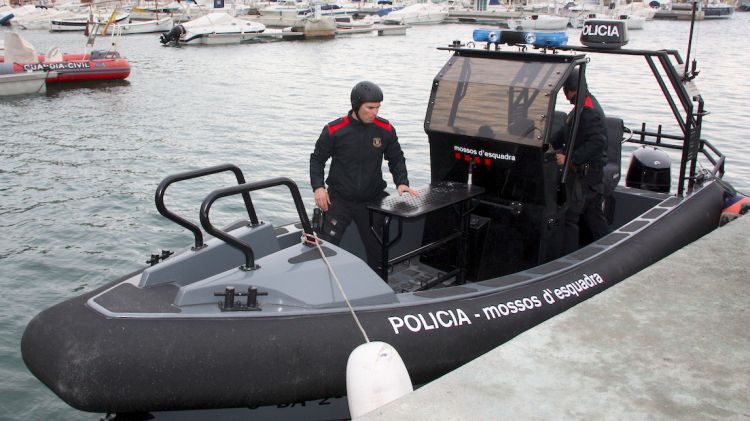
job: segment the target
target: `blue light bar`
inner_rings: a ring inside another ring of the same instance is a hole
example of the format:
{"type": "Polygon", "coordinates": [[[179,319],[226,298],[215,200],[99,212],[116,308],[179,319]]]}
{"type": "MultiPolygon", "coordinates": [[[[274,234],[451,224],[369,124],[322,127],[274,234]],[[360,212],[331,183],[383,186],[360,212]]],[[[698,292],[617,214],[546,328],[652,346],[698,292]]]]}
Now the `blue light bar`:
{"type": "Polygon", "coordinates": [[[557,47],[566,45],[568,40],[567,32],[526,32],[505,30],[480,28],[473,31],[473,40],[476,42],[486,42],[494,44],[506,44],[510,45],[525,44],[529,44],[538,47],[557,47]]]}
{"type": "Polygon", "coordinates": [[[533,44],[536,47],[555,47],[566,46],[568,39],[567,32],[536,32],[532,34],[534,34],[536,38],[533,44]]]}
{"type": "Polygon", "coordinates": [[[501,37],[503,31],[501,30],[487,29],[482,28],[473,30],[473,40],[476,42],[483,42],[500,43],[501,37]]]}

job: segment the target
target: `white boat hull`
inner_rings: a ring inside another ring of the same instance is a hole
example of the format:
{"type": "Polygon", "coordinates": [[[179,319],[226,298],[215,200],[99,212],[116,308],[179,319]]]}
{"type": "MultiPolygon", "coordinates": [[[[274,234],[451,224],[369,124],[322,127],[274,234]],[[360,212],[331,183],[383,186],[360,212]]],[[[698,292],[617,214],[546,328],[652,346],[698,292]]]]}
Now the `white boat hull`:
{"type": "Polygon", "coordinates": [[[266,27],[262,23],[236,18],[224,13],[213,13],[183,24],[176,26],[166,34],[162,36],[162,43],[175,42],[182,44],[202,44],[206,45],[227,44],[235,44],[250,41],[265,31],[266,27]]]}
{"type": "Polygon", "coordinates": [[[448,11],[432,4],[425,3],[412,5],[390,13],[382,17],[381,22],[385,24],[413,25],[426,24],[435,24],[443,22],[448,17],[448,11]]]}
{"type": "Polygon", "coordinates": [[[368,29],[374,29],[375,22],[370,15],[366,17],[361,19],[356,19],[351,15],[346,15],[344,16],[335,17],[335,21],[337,29],[341,29],[350,30],[367,28],[368,29]]]}
{"type": "Polygon", "coordinates": [[[204,34],[193,38],[184,42],[185,44],[196,45],[212,45],[233,44],[237,44],[245,42],[249,42],[258,38],[259,33],[236,33],[220,34],[214,33],[212,34],[204,34]]]}
{"type": "MultiPolygon", "coordinates": [[[[49,30],[52,32],[85,31],[90,17],[86,15],[80,15],[76,17],[63,19],[50,19],[49,30]]],[[[129,14],[124,14],[116,16],[115,23],[118,24],[125,24],[129,18],[129,14]]],[[[95,22],[98,22],[101,27],[105,26],[109,19],[110,18],[101,16],[95,18],[95,22]]]]}
{"type": "Polygon", "coordinates": [[[18,21],[18,25],[21,29],[30,30],[49,30],[50,26],[49,18],[48,19],[40,20],[18,21]]]}
{"type": "Polygon", "coordinates": [[[0,96],[10,96],[46,93],[46,79],[49,72],[28,72],[26,73],[6,74],[0,75],[0,96]]]}
{"type": "Polygon", "coordinates": [[[424,15],[404,17],[400,19],[384,19],[383,23],[387,24],[408,25],[433,24],[437,24],[443,22],[447,16],[447,12],[439,14],[431,15],[424,15]]]}
{"type": "Polygon", "coordinates": [[[518,20],[513,20],[509,23],[509,27],[527,31],[542,30],[564,30],[568,27],[569,19],[564,17],[548,15],[541,15],[537,16],[535,17],[529,17],[518,20]]]}
{"type": "Polygon", "coordinates": [[[440,17],[421,16],[417,17],[406,17],[398,19],[391,18],[382,20],[384,24],[395,25],[407,25],[430,24],[435,24],[440,23],[445,19],[440,17]]]}
{"type": "MultiPolygon", "coordinates": [[[[173,19],[170,17],[165,17],[158,20],[144,21],[137,21],[129,23],[117,24],[111,25],[107,30],[107,34],[118,33],[122,35],[137,34],[163,32],[167,32],[173,27],[174,23],[173,19]]],[[[106,26],[100,26],[99,33],[103,34],[106,26]]]]}
{"type": "Polygon", "coordinates": [[[15,24],[22,29],[50,29],[50,19],[59,19],[78,16],[79,14],[64,10],[50,9],[37,9],[35,8],[33,12],[28,13],[22,16],[15,16],[11,22],[15,24]]]}
{"type": "Polygon", "coordinates": [[[642,16],[632,15],[631,15],[626,19],[626,23],[629,30],[634,30],[643,29],[645,25],[646,18],[642,16]]]}
{"type": "MultiPolygon", "coordinates": [[[[628,14],[620,14],[616,13],[612,14],[595,14],[593,13],[588,15],[586,19],[594,19],[617,20],[624,21],[626,25],[629,30],[636,30],[643,29],[645,25],[647,19],[644,15],[628,14]]],[[[585,20],[580,20],[581,26],[585,20]]]]}

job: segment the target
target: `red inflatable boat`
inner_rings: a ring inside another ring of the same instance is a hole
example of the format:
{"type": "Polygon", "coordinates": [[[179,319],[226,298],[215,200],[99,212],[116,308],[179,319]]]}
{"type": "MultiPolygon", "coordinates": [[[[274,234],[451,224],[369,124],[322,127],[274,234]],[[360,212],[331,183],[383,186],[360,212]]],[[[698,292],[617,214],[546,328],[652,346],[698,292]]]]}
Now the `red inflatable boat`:
{"type": "Polygon", "coordinates": [[[19,73],[33,71],[50,71],[57,76],[47,78],[47,83],[59,83],[89,81],[126,79],[130,73],[130,63],[115,51],[94,50],[89,54],[64,54],[56,60],[52,60],[40,55],[38,63],[27,62],[5,63],[5,58],[0,55],[0,73],[19,73]]]}

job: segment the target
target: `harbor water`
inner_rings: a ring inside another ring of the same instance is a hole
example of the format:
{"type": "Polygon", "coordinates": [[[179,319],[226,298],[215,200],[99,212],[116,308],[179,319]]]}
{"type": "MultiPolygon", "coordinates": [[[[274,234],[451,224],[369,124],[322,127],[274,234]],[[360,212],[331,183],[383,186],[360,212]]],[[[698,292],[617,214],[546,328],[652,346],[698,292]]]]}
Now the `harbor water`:
{"type": "MultiPolygon", "coordinates": [[[[50,87],[46,95],[0,100],[3,135],[0,139],[0,289],[0,419],[94,420],[102,416],[78,411],[66,405],[28,372],[20,356],[20,340],[27,322],[41,310],[145,266],[149,255],[163,249],[182,250],[194,241],[188,231],[160,217],[154,205],[155,188],[166,175],[224,163],[237,164],[250,182],[284,175],[299,184],[309,214],[313,206],[308,173],[309,155],[324,124],[347,112],[350,88],[360,79],[378,82],[386,94],[380,114],[395,125],[406,156],[411,185],[418,188],[429,183],[429,147],[422,127],[432,80],[451,53],[435,49],[457,39],[469,42],[475,25],[447,24],[410,28],[405,36],[382,37],[362,35],[325,40],[267,42],[243,45],[174,48],[161,46],[156,35],[134,35],[119,39],[119,52],[130,60],[132,71],[126,82],[70,87],[50,87]]],[[[746,44],[750,13],[737,13],[732,19],[697,22],[692,58],[697,58],[700,73],[696,80],[710,114],[704,118],[703,135],[727,156],[725,178],[741,191],[750,193],[750,134],[746,114],[750,91],[746,78],[750,63],[746,44]]],[[[621,117],[637,130],[645,120],[655,132],[658,122],[674,120],[643,59],[593,54],[588,70],[589,85],[608,115],[621,117]]],[[[630,32],[630,48],[679,50],[685,59],[690,22],[649,21],[644,30],[630,32]]],[[[199,205],[209,191],[236,183],[229,175],[219,175],[175,185],[166,192],[167,207],[197,222],[199,205]]],[[[260,218],[278,225],[297,219],[289,191],[279,187],[252,196],[260,218]]],[[[82,34],[51,34],[42,30],[20,32],[42,53],[55,46],[66,52],[82,51],[86,40],[82,34]]],[[[219,227],[243,217],[242,201],[229,198],[218,203],[215,210],[219,227]]],[[[96,47],[105,49],[112,40],[101,36],[96,47]]],[[[581,29],[569,29],[568,34],[575,42],[581,29]]],[[[625,146],[625,156],[635,147],[625,146]]],[[[679,170],[673,164],[673,179],[679,170]]]]}

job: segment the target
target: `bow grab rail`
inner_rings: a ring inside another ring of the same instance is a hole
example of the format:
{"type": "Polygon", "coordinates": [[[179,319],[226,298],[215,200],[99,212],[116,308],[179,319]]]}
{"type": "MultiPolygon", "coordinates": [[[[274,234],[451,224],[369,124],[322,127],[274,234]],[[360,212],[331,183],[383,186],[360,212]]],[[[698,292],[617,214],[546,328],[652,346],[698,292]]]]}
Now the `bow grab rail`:
{"type": "Polygon", "coordinates": [[[204,200],[201,206],[200,213],[200,220],[202,225],[206,232],[224,241],[228,244],[240,250],[245,255],[245,265],[239,268],[243,270],[254,270],[260,268],[255,264],[253,248],[243,241],[212,225],[209,218],[210,208],[217,199],[238,194],[247,194],[252,191],[283,185],[287,186],[290,189],[304,232],[309,235],[313,235],[313,231],[298,188],[296,184],[291,179],[284,177],[280,177],[257,182],[242,184],[213,191],[204,200]]]}
{"type": "MultiPolygon", "coordinates": [[[[157,209],[161,215],[191,231],[195,238],[195,244],[192,250],[198,250],[205,246],[202,233],[197,225],[187,220],[168,210],[164,204],[164,194],[169,186],[177,182],[196,178],[228,171],[233,172],[239,185],[245,184],[245,178],[240,168],[232,164],[223,164],[215,166],[181,173],[168,176],[159,184],[155,193],[155,201],[157,209]]],[[[243,198],[250,220],[253,226],[258,225],[258,219],[250,197],[248,192],[244,192],[243,198]]]]}

